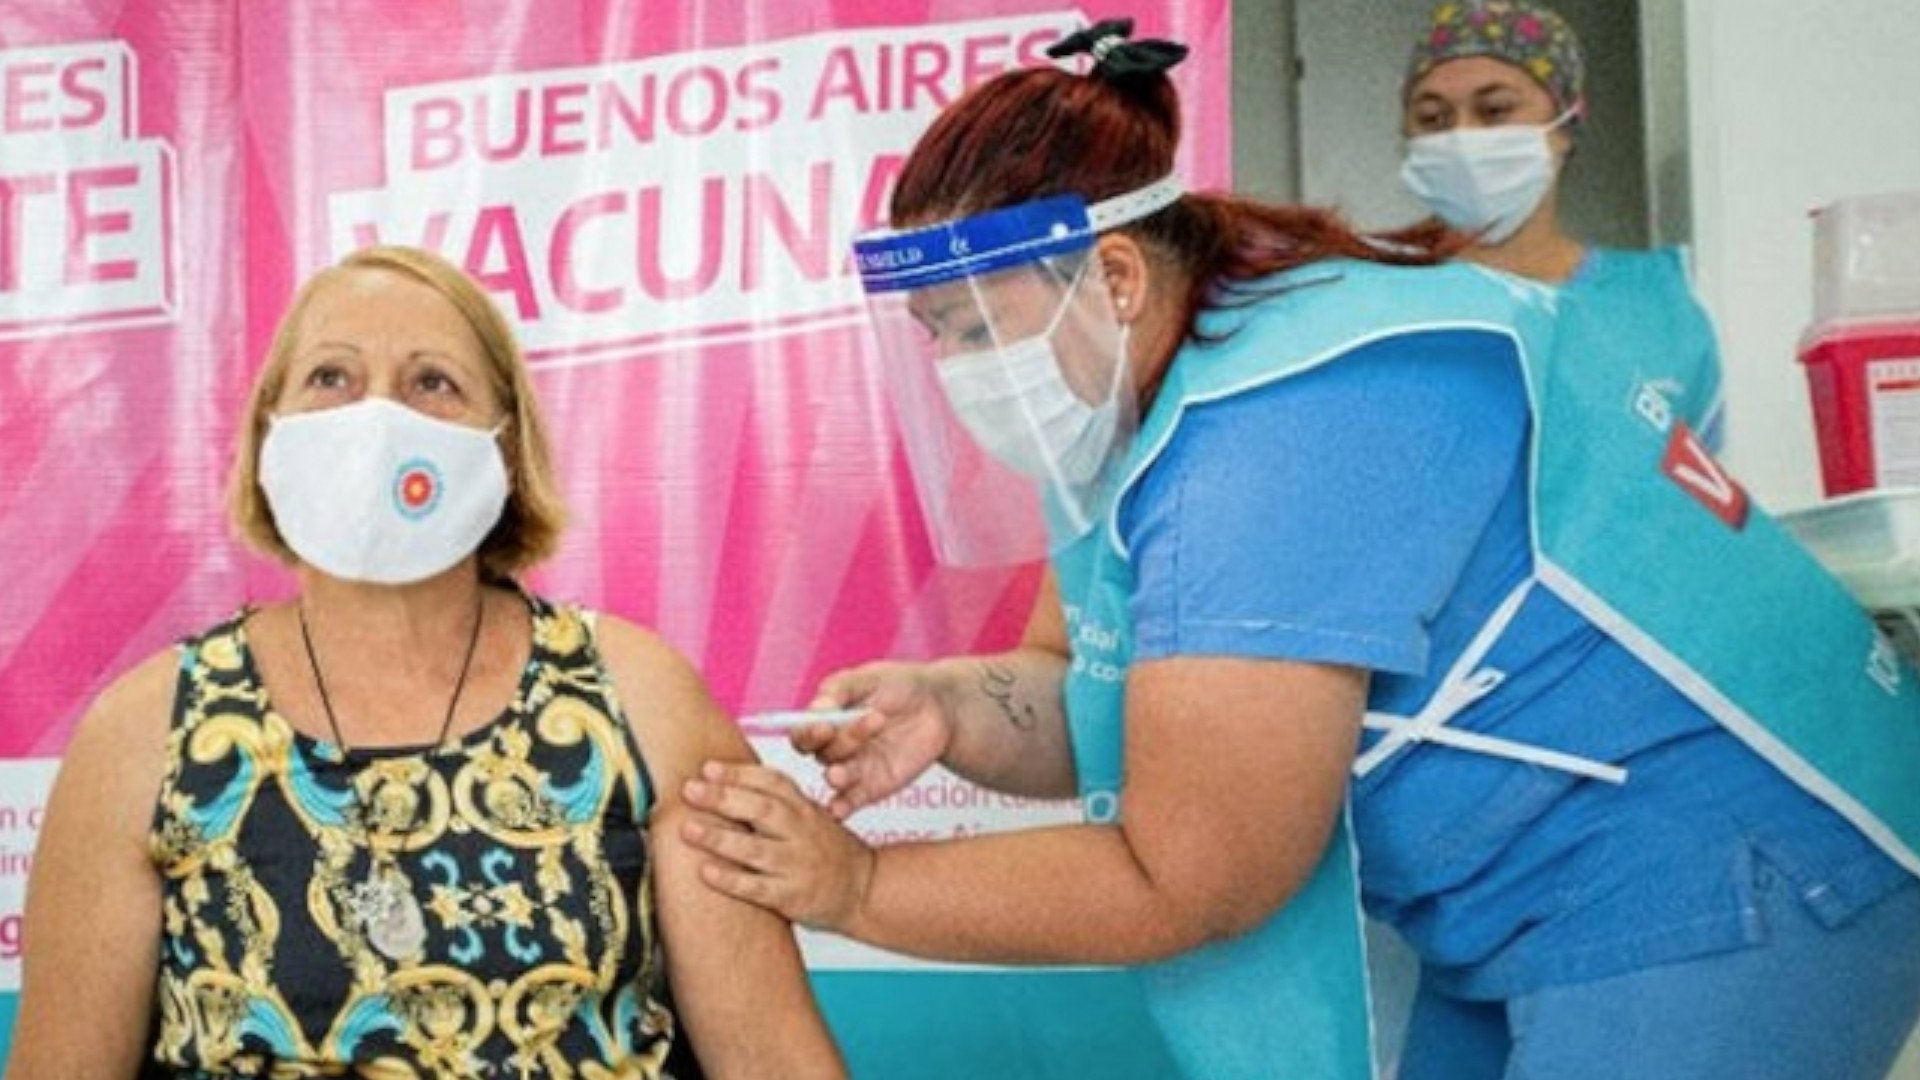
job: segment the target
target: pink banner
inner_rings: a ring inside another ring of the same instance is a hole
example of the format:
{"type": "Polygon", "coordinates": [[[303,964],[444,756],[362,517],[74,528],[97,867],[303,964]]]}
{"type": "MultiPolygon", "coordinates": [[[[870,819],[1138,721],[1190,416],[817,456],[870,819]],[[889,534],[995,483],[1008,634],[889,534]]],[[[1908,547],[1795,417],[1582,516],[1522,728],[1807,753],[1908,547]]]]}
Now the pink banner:
{"type": "MultiPolygon", "coordinates": [[[[5,145],[0,163],[0,539],[7,595],[0,617],[0,757],[57,754],[86,700],[128,662],[246,602],[285,592],[283,574],[234,548],[221,513],[233,418],[281,309],[300,277],[373,239],[435,247],[469,267],[519,323],[554,430],[574,522],[562,554],[534,584],[653,625],[702,667],[723,705],[738,710],[793,706],[826,670],[859,659],[998,645],[1014,633],[1034,585],[1032,570],[959,572],[932,564],[865,332],[846,240],[881,216],[893,169],[934,110],[966,86],[1016,64],[1041,62],[1040,48],[1087,17],[1038,3],[742,4],[664,18],[653,4],[465,4],[457,24],[432,4],[253,5],[201,0],[101,14],[2,15],[5,145]]],[[[1216,0],[1142,18],[1142,31],[1183,38],[1198,52],[1180,73],[1193,117],[1225,117],[1225,5],[1216,0]]],[[[1193,123],[1186,174],[1196,184],[1226,180],[1226,126],[1193,123]]]]}
{"type": "Polygon", "coordinates": [[[12,6],[0,18],[0,437],[0,757],[57,754],[89,698],[116,672],[242,598],[240,559],[225,537],[220,505],[233,413],[254,364],[244,346],[246,326],[238,5],[220,0],[188,0],[168,7],[168,18],[96,4],[12,6]]]}

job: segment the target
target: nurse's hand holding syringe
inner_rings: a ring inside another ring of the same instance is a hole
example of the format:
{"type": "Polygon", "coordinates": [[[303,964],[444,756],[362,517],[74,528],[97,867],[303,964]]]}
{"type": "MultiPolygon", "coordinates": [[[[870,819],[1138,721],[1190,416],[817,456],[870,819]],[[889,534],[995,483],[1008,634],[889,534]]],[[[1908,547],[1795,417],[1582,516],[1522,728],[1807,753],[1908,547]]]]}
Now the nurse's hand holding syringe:
{"type": "Polygon", "coordinates": [[[825,767],[824,779],[834,794],[827,807],[839,819],[892,795],[939,761],[952,744],[953,726],[936,665],[880,661],[830,674],[807,709],[756,714],[740,717],[741,726],[748,731],[785,731],[794,750],[817,759],[825,767]]]}

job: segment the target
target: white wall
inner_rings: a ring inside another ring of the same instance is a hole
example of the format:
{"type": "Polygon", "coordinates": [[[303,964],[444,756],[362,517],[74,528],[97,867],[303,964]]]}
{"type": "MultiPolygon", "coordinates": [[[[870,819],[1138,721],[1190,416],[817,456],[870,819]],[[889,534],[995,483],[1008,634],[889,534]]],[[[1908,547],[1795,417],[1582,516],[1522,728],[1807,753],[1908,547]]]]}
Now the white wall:
{"type": "Polygon", "coordinates": [[[1692,217],[1698,287],[1719,328],[1726,365],[1728,464],[1764,503],[1778,510],[1819,499],[1818,467],[1804,377],[1796,361],[1796,342],[1811,312],[1812,236],[1808,212],[1841,196],[1920,188],[1920,1],[1904,0],[1646,0],[1650,4],[1683,6],[1692,217]]]}
{"type": "MultiPolygon", "coordinates": [[[[1687,115],[1683,134],[1658,124],[1660,108],[1649,108],[1648,153],[1656,236],[1675,239],[1691,229],[1699,290],[1719,329],[1725,359],[1729,464],[1763,502],[1777,509],[1810,503],[1821,496],[1805,379],[1796,361],[1796,343],[1811,317],[1813,267],[1810,210],[1847,195],[1920,188],[1920,2],[1902,0],[1642,0],[1649,105],[1680,101],[1687,115]]],[[[1890,1074],[1890,1080],[1920,1080],[1919,1030],[1890,1074]]]]}

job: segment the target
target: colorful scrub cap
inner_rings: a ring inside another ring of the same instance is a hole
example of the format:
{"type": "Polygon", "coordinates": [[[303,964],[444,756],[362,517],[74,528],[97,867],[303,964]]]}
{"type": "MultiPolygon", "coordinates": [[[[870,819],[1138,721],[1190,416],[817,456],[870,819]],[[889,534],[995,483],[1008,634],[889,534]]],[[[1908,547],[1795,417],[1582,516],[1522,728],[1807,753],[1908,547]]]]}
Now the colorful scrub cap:
{"type": "Polygon", "coordinates": [[[1526,72],[1549,92],[1560,112],[1576,108],[1576,122],[1584,110],[1584,59],[1576,34],[1559,14],[1525,0],[1447,0],[1433,10],[1428,30],[1413,48],[1403,86],[1403,99],[1427,72],[1449,60],[1483,55],[1508,62],[1526,72]]]}

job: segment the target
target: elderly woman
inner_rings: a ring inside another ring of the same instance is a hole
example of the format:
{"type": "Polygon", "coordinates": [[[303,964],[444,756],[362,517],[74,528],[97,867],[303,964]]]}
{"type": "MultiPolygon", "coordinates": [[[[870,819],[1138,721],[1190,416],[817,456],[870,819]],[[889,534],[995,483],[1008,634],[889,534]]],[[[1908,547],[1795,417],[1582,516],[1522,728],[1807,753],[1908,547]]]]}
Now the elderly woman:
{"type": "Polygon", "coordinates": [[[422,251],[380,247],[359,252],[308,281],[284,319],[253,394],[234,474],[232,513],[245,539],[293,566],[300,586],[293,600],[248,610],[140,664],[101,695],[72,740],[53,794],[26,906],[31,941],[12,1079],[132,1076],[144,1066],[166,1076],[304,1075],[665,1077],[706,1071],[711,1076],[841,1076],[845,1071],[809,993],[789,927],[774,914],[701,890],[675,837],[680,781],[708,756],[743,762],[752,755],[686,664],[646,630],[529,594],[513,577],[553,551],[563,522],[541,421],[512,332],[482,292],[452,265],[422,251]]]}

